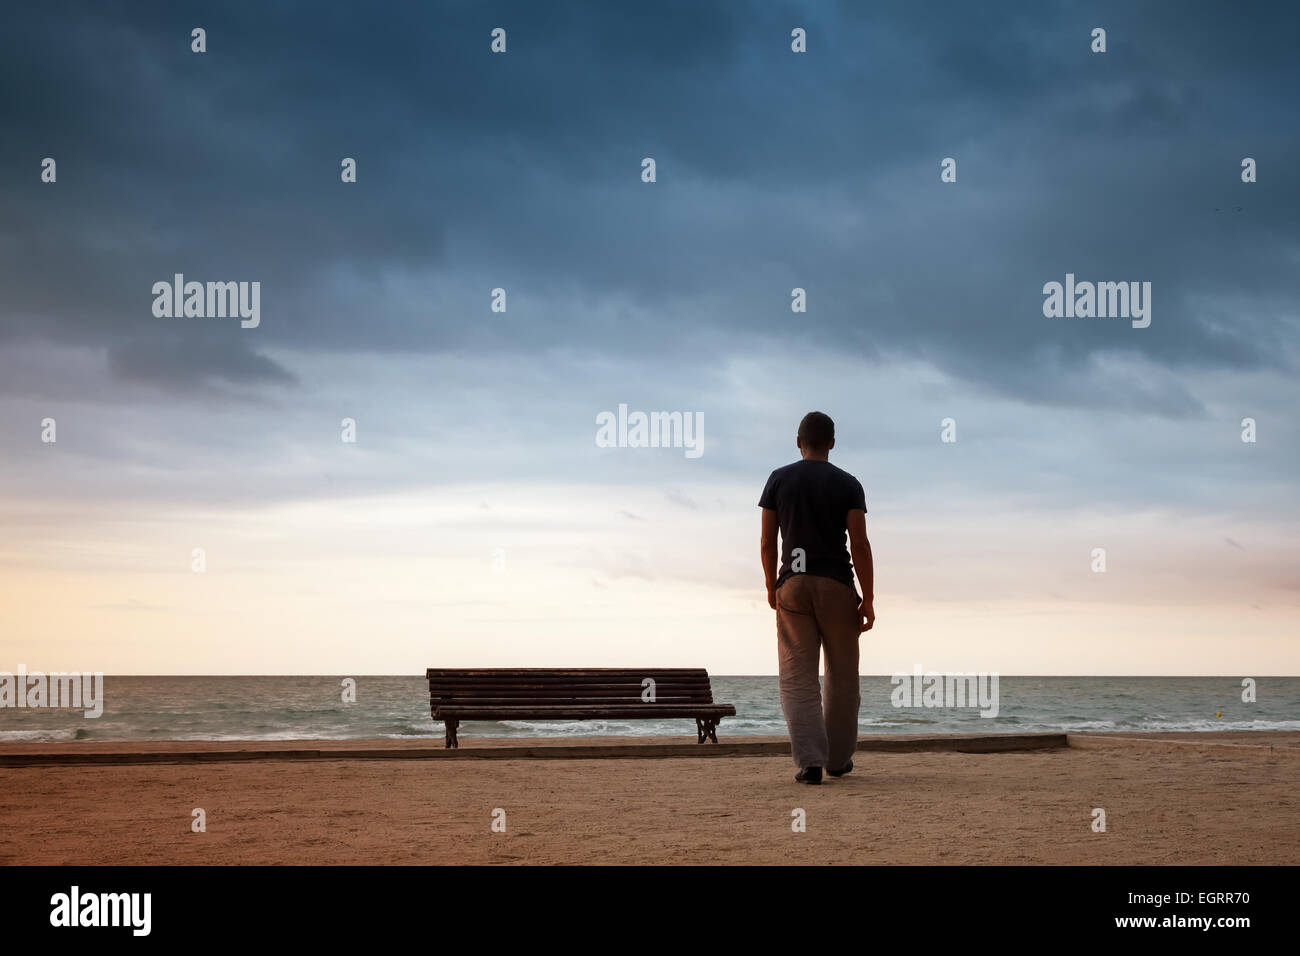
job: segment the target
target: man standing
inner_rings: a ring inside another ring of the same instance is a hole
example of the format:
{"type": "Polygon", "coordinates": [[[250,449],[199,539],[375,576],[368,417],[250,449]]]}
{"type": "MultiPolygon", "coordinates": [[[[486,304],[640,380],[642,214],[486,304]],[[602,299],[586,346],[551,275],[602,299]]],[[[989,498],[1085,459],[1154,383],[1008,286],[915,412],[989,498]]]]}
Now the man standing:
{"type": "Polygon", "coordinates": [[[801,420],[796,441],[802,459],[772,472],[758,502],[762,510],[761,553],[769,604],[777,614],[781,706],[789,729],[798,783],[821,784],[823,767],[835,778],[850,772],[857,740],[859,704],[859,636],[874,624],[873,562],[865,527],[865,497],[857,478],[830,463],[827,456],[835,444],[833,420],[817,410],[801,420]],[[824,713],[818,676],[819,655],[825,650],[826,699],[824,713]],[[782,542],[781,567],[777,576],[777,528],[782,542]],[[860,600],[853,582],[855,568],[863,596],[860,600]]]}

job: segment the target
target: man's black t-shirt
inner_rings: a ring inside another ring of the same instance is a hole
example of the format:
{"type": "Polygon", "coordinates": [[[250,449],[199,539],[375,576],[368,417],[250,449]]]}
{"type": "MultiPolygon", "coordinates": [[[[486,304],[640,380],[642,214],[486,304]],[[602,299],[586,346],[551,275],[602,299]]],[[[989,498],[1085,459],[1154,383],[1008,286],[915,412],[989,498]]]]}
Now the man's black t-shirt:
{"type": "Polygon", "coordinates": [[[803,549],[802,571],[841,581],[856,591],[850,554],[846,545],[847,512],[855,509],[866,510],[863,487],[855,477],[827,461],[805,459],[777,469],[771,473],[759,501],[759,507],[776,510],[782,541],[782,561],[776,587],[780,586],[794,571],[794,549],[803,549]]]}

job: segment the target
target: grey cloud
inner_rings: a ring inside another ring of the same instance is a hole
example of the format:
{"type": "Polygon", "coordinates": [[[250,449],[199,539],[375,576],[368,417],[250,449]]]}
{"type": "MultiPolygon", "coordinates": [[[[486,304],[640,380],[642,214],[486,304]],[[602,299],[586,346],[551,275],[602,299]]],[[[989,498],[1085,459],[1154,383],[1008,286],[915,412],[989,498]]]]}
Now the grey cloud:
{"type": "Polygon", "coordinates": [[[393,5],[380,15],[286,3],[204,9],[210,53],[188,52],[192,14],[161,4],[62,4],[18,9],[0,44],[0,83],[32,94],[7,100],[0,271],[7,298],[0,339],[102,345],[121,375],[183,392],[200,376],[219,381],[292,384],[292,369],[266,350],[532,354],[545,347],[645,356],[647,379],[661,360],[678,361],[703,329],[726,350],[738,341],[923,358],[970,384],[1035,403],[1153,409],[1174,417],[1205,413],[1193,390],[1177,383],[1086,382],[1101,356],[1138,355],[1181,376],[1203,369],[1292,369],[1300,342],[1295,320],[1298,197],[1278,172],[1295,162],[1299,137],[1290,118],[1298,81],[1288,42],[1300,15],[1285,5],[1246,19],[1223,3],[1152,7],[1022,4],[991,12],[956,3],[935,17],[912,5],[662,3],[646,8],[599,4],[393,5]],[[197,278],[262,280],[266,318],[254,337],[217,348],[194,332],[193,346],[137,344],[160,333],[147,307],[150,283],[178,271],[197,278]],[[1152,328],[1139,332],[1106,320],[1049,321],[1041,315],[1041,285],[1070,271],[1087,278],[1152,280],[1157,300],[1152,328]],[[1110,53],[1089,54],[1086,33],[1093,20],[1108,24],[1110,53]],[[1262,161],[1261,182],[1243,187],[1237,165],[1246,151],[1262,161]],[[60,159],[60,183],[40,185],[35,164],[45,154],[60,159]],[[487,54],[488,29],[509,28],[510,53],[487,54]],[[788,53],[789,27],[810,29],[810,53],[788,53]],[[360,183],[338,183],[338,160],[357,157],[360,183]],[[791,316],[791,286],[808,288],[810,313],[791,316]],[[938,161],[958,158],[959,184],[939,184],[938,161]],[[510,312],[488,313],[489,289],[507,287],[510,312]],[[660,160],[658,184],[639,183],[643,155],[660,160]],[[1241,206],[1230,222],[1213,210],[1241,206]]]}
{"type": "Polygon", "coordinates": [[[697,504],[690,496],[678,489],[670,489],[665,490],[665,496],[669,501],[682,507],[694,510],[698,508],[697,504]]]}
{"type": "MultiPolygon", "coordinates": [[[[234,331],[228,338],[210,337],[199,339],[177,335],[137,339],[114,346],[109,351],[109,367],[113,377],[178,391],[202,389],[213,379],[236,385],[272,385],[291,386],[297,384],[295,375],[273,360],[254,351],[234,331]]],[[[178,320],[183,322],[207,320],[178,320]]]]}

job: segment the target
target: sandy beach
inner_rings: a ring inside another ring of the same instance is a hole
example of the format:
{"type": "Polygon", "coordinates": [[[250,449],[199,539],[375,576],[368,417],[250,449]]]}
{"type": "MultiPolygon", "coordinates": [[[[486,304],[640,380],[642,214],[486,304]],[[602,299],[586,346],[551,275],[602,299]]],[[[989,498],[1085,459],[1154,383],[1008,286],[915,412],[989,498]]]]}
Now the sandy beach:
{"type": "MultiPolygon", "coordinates": [[[[794,784],[789,757],[772,754],[605,759],[562,755],[564,745],[548,741],[553,757],[356,758],[196,760],[147,764],[10,766],[0,769],[0,864],[646,864],[933,864],[1294,864],[1300,862],[1300,733],[1073,736],[1068,747],[1005,753],[859,751],[855,773],[817,788],[794,784]],[[190,832],[193,809],[205,811],[207,832],[190,832]],[[1092,831],[1093,809],[1106,810],[1106,833],[1092,831]],[[796,809],[806,813],[806,833],[791,830],[796,809]],[[493,813],[505,811],[505,833],[492,832],[493,813]]],[[[231,750],[239,745],[178,742],[153,750],[231,750]]],[[[130,754],[142,745],[125,743],[80,748],[87,752],[130,754]]],[[[11,744],[0,757],[69,749],[11,744]]],[[[398,742],[309,742],[312,747],[371,745],[402,749],[398,742]]],[[[480,754],[517,741],[475,741],[480,754]]]]}

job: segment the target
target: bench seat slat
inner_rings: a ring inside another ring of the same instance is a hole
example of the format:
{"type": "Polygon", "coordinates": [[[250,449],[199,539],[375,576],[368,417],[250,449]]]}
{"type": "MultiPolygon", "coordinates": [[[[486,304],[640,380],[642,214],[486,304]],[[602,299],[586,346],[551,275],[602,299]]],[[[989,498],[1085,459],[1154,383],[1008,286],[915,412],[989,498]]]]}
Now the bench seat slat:
{"type": "Polygon", "coordinates": [[[663,693],[655,695],[654,700],[643,700],[640,695],[568,695],[528,696],[483,694],[430,696],[430,706],[448,705],[466,705],[478,703],[523,706],[551,706],[563,704],[583,706],[614,705],[639,706],[649,703],[674,703],[704,706],[715,703],[711,696],[663,693]]]}
{"type": "Polygon", "coordinates": [[[654,702],[645,702],[625,696],[603,697],[571,696],[555,696],[540,700],[536,698],[477,696],[455,697],[433,697],[430,702],[434,706],[468,706],[473,705],[496,706],[554,706],[565,705],[588,706],[610,706],[614,705],[637,706],[647,703],[705,706],[712,704],[712,700],[688,696],[678,696],[658,694],[654,702]]]}
{"type": "Polygon", "coordinates": [[[544,697],[485,694],[436,696],[430,698],[430,705],[464,705],[481,702],[506,704],[546,706],[566,703],[576,705],[603,705],[620,704],[630,706],[638,706],[648,703],[686,703],[694,705],[708,705],[714,703],[712,697],[675,694],[657,694],[653,701],[643,699],[638,695],[553,695],[544,697]]]}
{"type": "Polygon", "coordinates": [[[564,686],[578,687],[583,686],[639,686],[646,680],[653,680],[656,684],[690,686],[710,686],[710,681],[706,678],[700,679],[669,676],[656,677],[652,675],[631,677],[606,677],[599,680],[580,681],[564,679],[556,680],[546,680],[523,677],[512,679],[488,678],[461,679],[443,678],[429,678],[430,685],[447,686],[510,686],[533,687],[564,686]]]}
{"type": "Polygon", "coordinates": [[[423,673],[428,679],[443,676],[464,676],[468,678],[498,678],[511,675],[532,676],[567,676],[571,678],[599,678],[613,674],[676,674],[698,678],[707,678],[709,672],[701,667],[431,667],[423,673]]]}
{"type": "MultiPolygon", "coordinates": [[[[486,678],[478,680],[448,680],[441,678],[429,678],[429,687],[641,687],[642,679],[630,680],[532,680],[528,679],[510,680],[490,680],[486,678]]],[[[708,687],[708,680],[678,680],[674,678],[649,678],[662,687],[708,687]]]]}
{"type": "Polygon", "coordinates": [[[664,717],[735,716],[734,705],[702,705],[648,704],[639,705],[578,707],[566,705],[548,706],[515,706],[511,705],[483,706],[474,704],[438,706],[433,713],[435,720],[447,717],[464,719],[563,718],[578,718],[625,717],[643,719],[664,717]]]}

